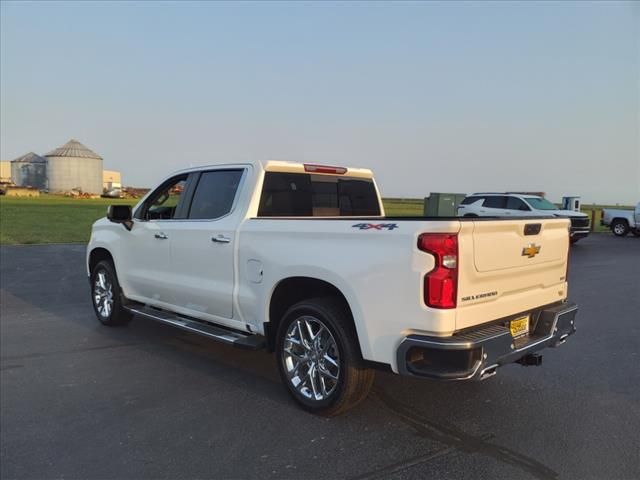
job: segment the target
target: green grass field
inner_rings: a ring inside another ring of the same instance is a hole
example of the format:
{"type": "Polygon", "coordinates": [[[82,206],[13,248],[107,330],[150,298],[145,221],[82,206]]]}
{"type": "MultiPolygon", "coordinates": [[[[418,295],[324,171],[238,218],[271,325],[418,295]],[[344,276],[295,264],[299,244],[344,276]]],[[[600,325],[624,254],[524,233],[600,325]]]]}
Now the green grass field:
{"type": "Polygon", "coordinates": [[[96,220],[106,215],[107,206],[111,204],[134,204],[137,200],[99,199],[76,199],[59,196],[44,195],[36,198],[0,197],[0,244],[70,243],[77,242],[85,242],[89,240],[91,224],[96,220]]]}
{"type": "MultiPolygon", "coordinates": [[[[44,195],[37,198],[0,197],[0,244],[31,244],[54,243],[83,243],[89,240],[91,223],[105,215],[107,206],[111,204],[135,204],[138,200],[90,199],[76,199],[51,195],[44,195]]],[[[423,203],[421,199],[383,199],[387,216],[421,216],[423,211],[423,203]]],[[[601,206],[584,206],[582,210],[590,215],[594,207],[596,211],[595,225],[597,231],[604,231],[608,229],[599,226],[601,206]]]]}

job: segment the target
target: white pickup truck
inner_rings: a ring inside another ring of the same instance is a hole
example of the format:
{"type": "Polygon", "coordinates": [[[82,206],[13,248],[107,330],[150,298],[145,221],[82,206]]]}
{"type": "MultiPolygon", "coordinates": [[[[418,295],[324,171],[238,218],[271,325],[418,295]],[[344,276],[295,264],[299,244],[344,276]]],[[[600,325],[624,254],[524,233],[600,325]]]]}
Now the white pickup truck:
{"type": "Polygon", "coordinates": [[[281,377],[294,399],[315,414],[335,415],[364,400],[371,386],[376,368],[406,375],[447,380],[482,380],[495,374],[498,367],[513,362],[538,366],[541,349],[562,344],[575,330],[576,304],[566,301],[570,220],[545,218],[387,218],[371,170],[273,161],[187,169],[169,176],[135,206],[110,206],[107,217],[94,223],[86,258],[93,305],[98,319],[105,325],[124,325],[135,315],[170,324],[238,347],[274,350],[281,377]]]}

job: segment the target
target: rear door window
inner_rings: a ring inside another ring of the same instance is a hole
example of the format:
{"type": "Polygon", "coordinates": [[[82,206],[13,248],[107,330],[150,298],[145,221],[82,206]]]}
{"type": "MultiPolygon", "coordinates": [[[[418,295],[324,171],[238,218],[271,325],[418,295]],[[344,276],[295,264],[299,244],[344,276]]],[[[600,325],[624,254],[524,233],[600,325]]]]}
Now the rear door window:
{"type": "Polygon", "coordinates": [[[239,169],[237,170],[223,170],[209,171],[201,173],[193,197],[189,211],[188,219],[215,219],[226,215],[231,212],[243,172],[243,170],[239,169]]]}
{"type": "Polygon", "coordinates": [[[264,180],[258,215],[262,217],[312,217],[335,216],[380,216],[380,210],[377,194],[372,180],[350,177],[340,177],[336,176],[273,172],[266,172],[264,180]]]}
{"type": "Polygon", "coordinates": [[[485,200],[483,206],[488,208],[503,209],[505,208],[506,201],[506,197],[497,195],[495,196],[488,196],[485,200]]]}

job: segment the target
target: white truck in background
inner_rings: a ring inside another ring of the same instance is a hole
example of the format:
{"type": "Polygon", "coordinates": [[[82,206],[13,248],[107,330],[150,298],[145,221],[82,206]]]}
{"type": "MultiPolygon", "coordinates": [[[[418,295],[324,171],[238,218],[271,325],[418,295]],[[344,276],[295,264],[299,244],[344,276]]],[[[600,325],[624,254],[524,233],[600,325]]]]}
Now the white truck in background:
{"type": "Polygon", "coordinates": [[[603,209],[601,223],[601,225],[610,227],[611,231],[617,236],[625,236],[630,232],[635,236],[640,237],[640,203],[639,201],[634,210],[612,209],[603,209]]]}
{"type": "Polygon", "coordinates": [[[135,315],[165,323],[238,347],[274,350],[281,378],[293,398],[308,411],[332,416],[356,405],[368,395],[376,367],[399,374],[445,380],[481,380],[494,375],[499,367],[516,361],[527,366],[541,364],[540,349],[561,344],[575,331],[576,304],[567,301],[569,220],[557,218],[432,218],[386,217],[372,172],[364,169],[272,161],[192,168],[170,175],[135,206],[110,206],[107,217],[94,223],[85,261],[95,315],[105,325],[124,325],[135,315]]]}

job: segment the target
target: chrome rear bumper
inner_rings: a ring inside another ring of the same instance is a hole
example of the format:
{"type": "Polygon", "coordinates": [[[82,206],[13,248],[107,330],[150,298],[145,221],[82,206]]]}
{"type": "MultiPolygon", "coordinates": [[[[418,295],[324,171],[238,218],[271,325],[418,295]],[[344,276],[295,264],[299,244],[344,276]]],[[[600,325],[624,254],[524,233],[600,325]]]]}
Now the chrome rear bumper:
{"type": "Polygon", "coordinates": [[[522,361],[527,357],[549,346],[554,347],[561,345],[571,335],[576,331],[575,320],[578,308],[575,303],[560,303],[531,313],[530,334],[520,338],[513,338],[508,327],[508,319],[488,326],[447,337],[432,337],[420,335],[409,335],[402,342],[397,351],[398,370],[401,374],[445,380],[482,380],[495,374],[498,367],[506,364],[520,361],[524,364],[540,364],[534,361],[522,361]]]}

